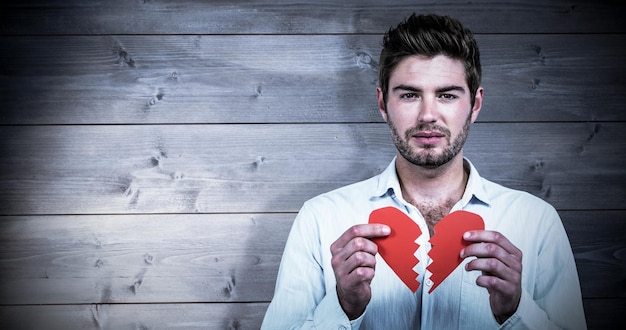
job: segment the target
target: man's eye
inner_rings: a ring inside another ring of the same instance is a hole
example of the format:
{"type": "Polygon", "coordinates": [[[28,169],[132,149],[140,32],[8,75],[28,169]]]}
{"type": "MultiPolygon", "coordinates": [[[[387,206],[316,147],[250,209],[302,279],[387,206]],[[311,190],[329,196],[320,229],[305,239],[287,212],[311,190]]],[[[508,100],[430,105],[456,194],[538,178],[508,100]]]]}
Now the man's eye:
{"type": "Polygon", "coordinates": [[[457,98],[457,96],[452,94],[445,93],[440,95],[440,98],[447,100],[452,100],[457,98]]]}
{"type": "Polygon", "coordinates": [[[400,97],[402,99],[412,99],[417,97],[417,94],[413,93],[403,93],[405,94],[401,94],[400,97]]]}

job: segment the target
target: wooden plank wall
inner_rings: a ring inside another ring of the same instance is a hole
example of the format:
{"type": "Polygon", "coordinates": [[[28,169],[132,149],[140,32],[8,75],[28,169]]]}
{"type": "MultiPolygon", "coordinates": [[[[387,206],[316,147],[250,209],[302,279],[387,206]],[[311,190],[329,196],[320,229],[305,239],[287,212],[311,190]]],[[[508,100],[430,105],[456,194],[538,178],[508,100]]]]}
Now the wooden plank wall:
{"type": "Polygon", "coordinates": [[[449,1],[418,4],[414,1],[333,1],[255,0],[243,1],[158,0],[60,1],[1,1],[0,16],[0,327],[4,329],[152,329],[169,328],[258,329],[272,294],[277,269],[291,222],[303,201],[319,193],[378,174],[395,154],[385,124],[381,122],[374,101],[381,34],[412,11],[454,15],[475,31],[482,52],[486,101],[478,123],[473,128],[465,151],[485,177],[544,198],[558,208],[570,237],[578,264],[589,329],[616,328],[626,305],[626,113],[623,109],[626,99],[626,27],[618,1],[449,1]]]}

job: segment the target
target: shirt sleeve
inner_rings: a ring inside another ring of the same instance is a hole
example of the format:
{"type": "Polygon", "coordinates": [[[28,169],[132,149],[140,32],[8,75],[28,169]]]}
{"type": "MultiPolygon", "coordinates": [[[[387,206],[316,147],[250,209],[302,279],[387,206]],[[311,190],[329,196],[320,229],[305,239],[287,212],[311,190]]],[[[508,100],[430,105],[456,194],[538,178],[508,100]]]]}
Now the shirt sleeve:
{"type": "Polygon", "coordinates": [[[523,256],[527,257],[536,257],[539,270],[534,288],[523,288],[521,300],[516,313],[501,325],[500,329],[587,329],[586,324],[578,275],[571,247],[561,221],[555,210],[551,209],[548,213],[551,220],[549,228],[542,237],[541,247],[537,256],[523,256]]]}
{"type": "Polygon", "coordinates": [[[306,202],[295,219],[286,244],[279,269],[274,295],[263,320],[262,329],[359,329],[361,318],[351,322],[341,308],[335,289],[334,274],[332,269],[324,270],[323,255],[320,244],[320,230],[315,212],[306,202]],[[327,278],[332,280],[327,283],[327,278]],[[329,270],[329,274],[324,273],[329,270]]]}

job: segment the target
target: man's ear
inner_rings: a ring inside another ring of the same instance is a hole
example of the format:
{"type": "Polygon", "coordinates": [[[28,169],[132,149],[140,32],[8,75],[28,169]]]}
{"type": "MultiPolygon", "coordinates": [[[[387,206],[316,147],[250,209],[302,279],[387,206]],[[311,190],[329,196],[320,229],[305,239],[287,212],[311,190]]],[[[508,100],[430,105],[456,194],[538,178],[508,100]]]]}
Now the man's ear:
{"type": "Polygon", "coordinates": [[[473,123],[475,122],[482,107],[482,103],[484,94],[484,90],[483,87],[479,87],[476,92],[474,103],[474,107],[473,105],[472,110],[471,122],[473,123]]]}
{"type": "Polygon", "coordinates": [[[388,118],[385,101],[384,99],[384,95],[381,88],[377,86],[377,95],[378,107],[384,121],[387,122],[388,118]]]}

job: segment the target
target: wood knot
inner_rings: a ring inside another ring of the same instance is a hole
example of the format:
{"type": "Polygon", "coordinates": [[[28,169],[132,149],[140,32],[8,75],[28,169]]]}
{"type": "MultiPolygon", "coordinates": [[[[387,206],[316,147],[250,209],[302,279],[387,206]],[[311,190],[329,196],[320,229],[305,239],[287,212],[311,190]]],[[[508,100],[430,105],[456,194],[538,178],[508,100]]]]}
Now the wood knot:
{"type": "Polygon", "coordinates": [[[533,79],[531,82],[530,89],[532,90],[536,90],[538,89],[541,82],[539,79],[533,79]]]}
{"type": "Polygon", "coordinates": [[[125,66],[134,68],[135,66],[135,62],[134,60],[129,53],[125,51],[121,46],[117,50],[117,54],[118,58],[117,60],[118,64],[125,66]]]}
{"type": "Polygon", "coordinates": [[[262,92],[262,85],[258,85],[254,90],[253,97],[257,98],[261,96],[262,92]]]}
{"type": "Polygon", "coordinates": [[[232,295],[235,287],[235,284],[236,280],[233,274],[231,276],[225,287],[224,287],[222,291],[225,297],[230,298],[231,298],[232,295]]]}
{"type": "Polygon", "coordinates": [[[372,61],[372,56],[364,52],[358,52],[356,55],[355,61],[358,67],[363,69],[367,69],[371,68],[373,60],[372,61]]]}
{"type": "Polygon", "coordinates": [[[262,166],[266,163],[266,158],[262,156],[258,156],[253,163],[253,167],[256,169],[260,168],[262,166]]]}
{"type": "Polygon", "coordinates": [[[591,133],[589,135],[586,141],[587,142],[591,142],[597,135],[600,132],[601,126],[600,124],[595,124],[593,129],[591,133]]]}
{"type": "Polygon", "coordinates": [[[159,92],[150,100],[148,105],[150,106],[154,106],[155,105],[160,101],[162,100],[165,94],[163,90],[159,88],[159,92]]]}

